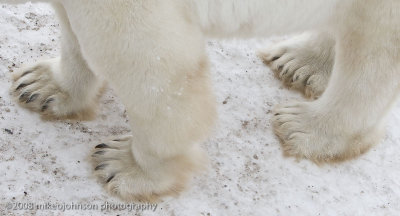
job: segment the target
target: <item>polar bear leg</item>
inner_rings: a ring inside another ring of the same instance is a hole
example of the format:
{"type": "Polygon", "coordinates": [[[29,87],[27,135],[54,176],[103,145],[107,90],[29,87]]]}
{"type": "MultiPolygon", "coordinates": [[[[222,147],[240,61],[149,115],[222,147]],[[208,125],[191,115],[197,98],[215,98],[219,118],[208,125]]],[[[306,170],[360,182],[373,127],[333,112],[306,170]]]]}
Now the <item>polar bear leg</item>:
{"type": "Polygon", "coordinates": [[[125,200],[156,201],[166,195],[176,195],[182,190],[195,171],[200,169],[206,165],[206,158],[199,145],[208,133],[215,118],[215,103],[210,85],[204,39],[200,29],[193,21],[193,16],[177,1],[126,1],[122,4],[109,1],[105,1],[101,4],[93,0],[84,1],[70,0],[63,3],[69,16],[72,27],[78,38],[85,58],[95,71],[105,77],[125,106],[132,131],[131,135],[109,139],[96,146],[93,156],[95,167],[95,173],[108,192],[125,200]],[[111,20],[118,20],[118,22],[108,22],[111,20]]]}
{"type": "Polygon", "coordinates": [[[59,4],[53,4],[57,12],[62,30],[61,53],[61,57],[53,59],[38,62],[24,67],[12,75],[14,82],[11,89],[12,94],[20,105],[38,113],[47,118],[69,118],[90,119],[94,117],[94,111],[97,104],[97,100],[101,87],[102,83],[92,72],[83,58],[81,53],[79,44],[76,37],[72,31],[67,16],[63,7],[59,4]]]}
{"type": "Polygon", "coordinates": [[[340,19],[341,26],[336,27],[337,35],[336,57],[331,78],[326,90],[319,99],[311,102],[294,102],[278,106],[275,110],[275,114],[272,121],[276,133],[282,141],[283,149],[287,154],[316,161],[332,161],[352,158],[366,151],[372,146],[380,141],[383,130],[384,118],[396,100],[400,90],[400,66],[397,59],[400,55],[398,41],[393,35],[400,35],[399,28],[392,28],[399,25],[399,18],[389,13],[395,8],[400,8],[400,4],[395,1],[389,1],[382,5],[380,1],[368,1],[368,5],[363,1],[356,1],[346,10],[341,11],[340,19]],[[361,17],[370,17],[365,20],[361,17]]]}

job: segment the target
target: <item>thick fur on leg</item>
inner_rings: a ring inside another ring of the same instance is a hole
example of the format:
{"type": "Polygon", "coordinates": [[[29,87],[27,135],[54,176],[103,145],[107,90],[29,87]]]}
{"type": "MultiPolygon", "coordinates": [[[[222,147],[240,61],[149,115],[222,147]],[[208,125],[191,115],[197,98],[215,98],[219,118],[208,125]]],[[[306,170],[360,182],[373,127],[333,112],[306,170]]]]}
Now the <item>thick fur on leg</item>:
{"type": "Polygon", "coordinates": [[[318,100],[306,103],[295,102],[283,105],[277,107],[273,121],[274,128],[288,154],[317,161],[334,161],[354,157],[364,152],[380,140],[385,116],[395,102],[400,90],[400,66],[398,62],[400,54],[400,45],[397,38],[400,34],[399,28],[398,30],[400,13],[393,12],[393,8],[400,9],[400,3],[396,1],[385,1],[385,5],[380,1],[370,0],[366,1],[353,1],[341,12],[339,22],[337,34],[336,59],[331,79],[325,92],[318,100]]]}
{"type": "Polygon", "coordinates": [[[13,75],[13,84],[11,90],[12,94],[20,105],[33,111],[39,113],[46,119],[72,119],[89,120],[94,118],[99,96],[105,87],[105,83],[98,79],[92,72],[83,58],[80,52],[80,46],[69,24],[68,18],[62,5],[54,3],[53,5],[57,12],[62,29],[62,50],[61,57],[56,59],[41,61],[35,64],[24,67],[13,75]]]}
{"type": "MultiPolygon", "coordinates": [[[[209,84],[204,48],[204,35],[224,37],[243,36],[266,36],[276,33],[288,33],[326,28],[332,32],[336,40],[335,58],[332,76],[325,90],[330,64],[329,57],[326,64],[318,58],[320,51],[310,50],[304,55],[294,48],[285,54],[293,54],[305,66],[315,67],[312,76],[309,69],[299,70],[300,63],[292,65],[284,54],[272,61],[281,62],[288,68],[280,76],[299,83],[294,86],[307,89],[304,85],[306,78],[318,77],[315,68],[324,68],[324,75],[310,91],[310,96],[318,96],[325,89],[320,99],[306,103],[298,102],[277,106],[273,120],[273,125],[288,154],[317,161],[331,161],[352,157],[364,152],[379,140],[383,119],[399,92],[399,49],[400,3],[395,0],[295,0],[262,0],[246,1],[226,0],[222,1],[208,0],[134,0],[97,1],[93,0],[60,0],[66,10],[64,17],[68,17],[72,31],[65,31],[63,35],[73,35],[73,42],[59,63],[40,64],[35,73],[21,72],[14,89],[22,101],[38,110],[35,102],[46,103],[36,91],[53,94],[62,92],[59,100],[66,102],[68,95],[73,101],[82,92],[84,103],[95,94],[97,84],[89,68],[106,78],[114,88],[126,107],[133,133],[129,140],[106,142],[103,150],[94,152],[96,164],[95,171],[107,189],[125,200],[135,199],[154,200],[181,188],[181,181],[194,174],[190,168],[198,165],[196,146],[207,134],[215,117],[215,103],[209,84]],[[68,79],[66,71],[70,71],[75,79],[68,79]],[[22,89],[30,89],[29,94],[23,94],[22,89]],[[35,82],[35,76],[44,78],[35,82]],[[305,64],[309,59],[313,63],[305,64]],[[173,173],[170,168],[177,168],[173,173]]],[[[323,41],[317,46],[325,46],[323,41]]],[[[78,103],[64,103],[69,105],[78,103]]]]}
{"type": "Polygon", "coordinates": [[[185,188],[193,173],[201,171],[205,169],[207,164],[206,157],[202,150],[196,145],[185,153],[163,161],[157,166],[154,175],[142,170],[135,160],[131,151],[132,136],[123,136],[111,139],[108,141],[97,145],[92,156],[94,166],[95,174],[108,192],[119,197],[127,202],[131,201],[148,202],[159,202],[162,197],[169,196],[178,196],[185,188]]]}
{"type": "Polygon", "coordinates": [[[116,150],[114,143],[108,141],[103,143],[110,147],[94,152],[96,167],[108,164],[103,169],[95,168],[96,174],[109,192],[125,200],[135,199],[150,201],[162,199],[163,196],[177,193],[204,163],[204,155],[197,146],[209,133],[216,116],[215,100],[211,90],[208,71],[208,63],[205,54],[204,39],[199,27],[193,24],[193,17],[186,17],[183,5],[166,1],[114,1],[112,5],[124,2],[124,8],[110,7],[110,11],[102,10],[103,6],[90,1],[73,1],[64,2],[70,19],[72,28],[77,36],[82,48],[82,52],[90,67],[105,77],[125,105],[133,134],[130,139],[116,144],[125,146],[116,150]],[[98,25],[98,19],[113,20],[116,13],[119,21],[112,24],[98,25]],[[76,8],[88,8],[89,4],[92,8],[90,17],[85,10],[82,11],[76,8]],[[109,43],[103,43],[106,39],[109,43]]]}
{"type": "MultiPolygon", "coordinates": [[[[177,196],[186,186],[188,182],[194,174],[204,169],[207,165],[207,158],[197,143],[204,138],[215,118],[215,102],[209,92],[206,80],[195,75],[187,80],[187,84],[181,91],[171,92],[175,102],[167,105],[160,105],[160,108],[166,110],[156,116],[146,120],[136,114],[131,110],[127,110],[128,114],[135,122],[131,123],[134,135],[126,139],[118,139],[98,145],[93,156],[96,166],[95,173],[108,191],[126,201],[141,201],[154,202],[159,201],[165,196],[177,196]]],[[[197,72],[202,77],[203,72],[197,72]]]]}

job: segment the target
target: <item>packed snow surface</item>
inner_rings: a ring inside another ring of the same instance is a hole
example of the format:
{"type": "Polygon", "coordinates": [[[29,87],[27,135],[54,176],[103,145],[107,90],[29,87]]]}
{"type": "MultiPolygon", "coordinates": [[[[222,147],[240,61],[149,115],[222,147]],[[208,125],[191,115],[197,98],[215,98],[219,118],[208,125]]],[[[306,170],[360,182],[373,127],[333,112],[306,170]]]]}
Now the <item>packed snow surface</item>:
{"type": "Polygon", "coordinates": [[[400,158],[398,154],[400,147],[400,105],[389,114],[386,136],[381,143],[357,159],[343,163],[319,166],[308,161],[283,157],[279,142],[272,132],[270,121],[272,106],[290,100],[306,100],[299,94],[285,89],[272,73],[255,55],[256,50],[273,43],[272,40],[254,40],[208,41],[207,47],[210,58],[213,87],[218,99],[218,123],[209,138],[202,144],[208,153],[210,160],[209,170],[192,181],[188,190],[177,198],[168,198],[154,209],[147,206],[118,206],[115,210],[109,205],[123,204],[120,200],[110,197],[96,181],[92,174],[92,167],[89,161],[91,149],[109,136],[126,134],[130,131],[124,111],[124,107],[109,88],[102,98],[98,117],[90,122],[58,121],[42,121],[37,114],[21,108],[10,98],[9,91],[11,84],[10,75],[23,64],[57,56],[60,50],[60,29],[52,9],[46,4],[27,4],[15,6],[0,5],[0,215],[216,215],[400,215],[400,158]],[[20,208],[25,209],[32,205],[54,204],[59,206],[73,204],[98,206],[98,210],[54,210],[48,209],[14,210],[20,208]],[[110,206],[106,209],[101,209],[106,204],[110,206]],[[140,207],[146,211],[136,210],[140,207]]]}

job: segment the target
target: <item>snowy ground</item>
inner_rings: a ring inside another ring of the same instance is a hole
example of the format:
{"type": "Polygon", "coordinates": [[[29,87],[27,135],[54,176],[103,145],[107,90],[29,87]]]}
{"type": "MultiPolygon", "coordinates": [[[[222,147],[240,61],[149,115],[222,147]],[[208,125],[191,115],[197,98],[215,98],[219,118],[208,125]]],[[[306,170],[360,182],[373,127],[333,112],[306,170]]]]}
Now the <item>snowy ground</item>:
{"type": "Polygon", "coordinates": [[[255,49],[272,42],[255,40],[245,41],[209,41],[208,48],[212,64],[211,71],[218,100],[219,120],[213,134],[203,145],[210,157],[211,165],[208,173],[196,177],[188,190],[178,198],[170,198],[158,205],[155,212],[122,210],[94,211],[7,210],[7,203],[61,204],[67,203],[100,205],[105,203],[120,204],[119,200],[109,197],[91,175],[92,168],[88,159],[91,149],[110,135],[117,135],[129,132],[122,106],[110,90],[102,97],[101,108],[97,120],[90,122],[44,122],[37,115],[19,107],[10,99],[8,91],[11,84],[9,75],[23,63],[34,62],[38,59],[57,56],[59,51],[59,27],[52,11],[46,4],[35,5],[27,4],[18,6],[0,5],[0,192],[0,215],[158,215],[357,215],[398,215],[400,211],[400,159],[398,155],[400,138],[400,105],[390,115],[385,140],[366,154],[355,160],[344,163],[319,167],[307,161],[296,162],[293,158],[283,158],[277,138],[273,135],[269,121],[273,105],[291,99],[304,100],[300,95],[284,89],[269,70],[254,54],[255,49]]]}

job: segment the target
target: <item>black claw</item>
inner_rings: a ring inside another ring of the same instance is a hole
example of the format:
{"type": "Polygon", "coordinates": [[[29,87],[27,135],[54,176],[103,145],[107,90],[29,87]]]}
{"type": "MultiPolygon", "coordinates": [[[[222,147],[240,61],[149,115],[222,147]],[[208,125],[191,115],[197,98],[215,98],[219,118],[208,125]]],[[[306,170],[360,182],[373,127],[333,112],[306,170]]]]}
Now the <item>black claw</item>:
{"type": "Polygon", "coordinates": [[[19,85],[16,89],[16,91],[17,91],[23,88],[32,84],[36,82],[36,81],[36,80],[29,83],[23,83],[19,85]]]}
{"type": "Polygon", "coordinates": [[[104,155],[105,153],[105,151],[98,151],[94,153],[93,156],[100,155],[104,155]]]}
{"type": "Polygon", "coordinates": [[[280,113],[275,113],[275,117],[276,116],[280,115],[280,113]]]}
{"type": "Polygon", "coordinates": [[[41,109],[41,112],[43,112],[47,110],[49,106],[47,105],[50,103],[55,100],[53,99],[55,98],[49,98],[44,102],[42,103],[43,105],[41,109]]]}
{"type": "Polygon", "coordinates": [[[296,75],[293,79],[293,82],[297,81],[299,78],[298,74],[297,77],[296,75]]]}
{"type": "Polygon", "coordinates": [[[101,148],[99,149],[104,148],[109,148],[109,146],[103,143],[101,144],[100,144],[95,147],[96,149],[101,148]]]}
{"type": "Polygon", "coordinates": [[[16,89],[16,91],[17,91],[22,88],[26,87],[28,84],[23,83],[19,85],[16,89]]]}
{"type": "Polygon", "coordinates": [[[108,183],[116,176],[114,174],[108,178],[106,182],[108,183]]]}
{"type": "Polygon", "coordinates": [[[42,105],[41,112],[42,112],[46,111],[48,108],[47,104],[46,106],[45,104],[43,107],[42,105]]]}
{"type": "Polygon", "coordinates": [[[101,164],[95,167],[95,171],[104,169],[108,164],[101,164]]]}
{"type": "Polygon", "coordinates": [[[283,69],[283,65],[279,65],[278,68],[279,71],[283,69]]]}
{"type": "Polygon", "coordinates": [[[280,58],[281,57],[276,56],[272,58],[272,61],[274,61],[280,58]]]}
{"type": "Polygon", "coordinates": [[[25,102],[28,103],[33,102],[34,101],[38,98],[39,94],[34,94],[30,96],[30,98],[25,102]]]}
{"type": "Polygon", "coordinates": [[[19,100],[21,102],[25,101],[30,94],[30,92],[24,92],[24,93],[20,95],[19,100]]]}
{"type": "Polygon", "coordinates": [[[21,76],[22,77],[28,74],[34,72],[32,71],[28,71],[24,72],[21,76]]]}
{"type": "Polygon", "coordinates": [[[281,75],[283,76],[287,74],[289,69],[286,69],[284,73],[281,75]]]}

